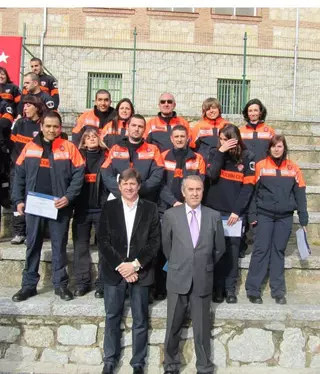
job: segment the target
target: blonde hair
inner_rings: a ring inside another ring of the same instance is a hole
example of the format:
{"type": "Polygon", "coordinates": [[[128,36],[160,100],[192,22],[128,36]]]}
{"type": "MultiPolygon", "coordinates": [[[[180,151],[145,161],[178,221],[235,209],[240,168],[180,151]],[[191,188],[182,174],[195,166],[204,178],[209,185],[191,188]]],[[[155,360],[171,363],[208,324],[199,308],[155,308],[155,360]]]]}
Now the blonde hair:
{"type": "Polygon", "coordinates": [[[78,149],[86,149],[85,142],[86,138],[91,134],[93,134],[97,136],[98,140],[98,145],[100,149],[104,149],[107,150],[108,148],[107,146],[100,137],[98,133],[95,129],[91,128],[85,130],[81,138],[78,149]]]}
{"type": "Polygon", "coordinates": [[[222,108],[220,103],[218,99],[210,97],[205,100],[204,101],[202,105],[202,116],[205,117],[206,111],[207,111],[213,106],[217,108],[218,108],[219,112],[220,117],[221,116],[222,108]]]}

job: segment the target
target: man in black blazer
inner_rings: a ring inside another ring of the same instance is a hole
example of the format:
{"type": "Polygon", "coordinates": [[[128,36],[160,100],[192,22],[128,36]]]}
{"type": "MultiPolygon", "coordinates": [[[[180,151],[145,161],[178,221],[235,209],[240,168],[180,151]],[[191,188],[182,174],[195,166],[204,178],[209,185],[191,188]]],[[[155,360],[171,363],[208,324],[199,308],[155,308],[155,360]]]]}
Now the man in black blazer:
{"type": "Polygon", "coordinates": [[[160,247],[160,229],[158,209],[155,203],[141,199],[138,194],[141,184],[140,174],[134,169],[127,169],[120,173],[118,184],[121,195],[119,199],[108,201],[103,207],[100,219],[98,234],[98,246],[101,256],[101,266],[102,278],[105,282],[104,293],[106,316],[104,344],[104,364],[103,373],[112,374],[120,356],[120,323],[122,318],[126,292],[129,287],[133,322],[132,329],[132,358],[130,362],[135,374],[144,373],[145,359],[147,352],[148,326],[148,297],[149,287],[154,281],[154,273],[152,262],[160,247]]]}

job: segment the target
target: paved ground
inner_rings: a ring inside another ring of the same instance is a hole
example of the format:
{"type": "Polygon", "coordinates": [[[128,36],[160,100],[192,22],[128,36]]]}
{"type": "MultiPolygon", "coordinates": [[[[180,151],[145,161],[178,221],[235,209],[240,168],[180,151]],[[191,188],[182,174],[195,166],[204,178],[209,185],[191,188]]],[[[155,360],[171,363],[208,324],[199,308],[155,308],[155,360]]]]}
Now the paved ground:
{"type": "MultiPolygon", "coordinates": [[[[38,364],[35,366],[32,364],[25,364],[25,368],[22,368],[23,364],[16,363],[23,370],[14,367],[14,363],[8,363],[8,365],[0,361],[0,369],[10,369],[10,371],[1,371],[0,374],[11,374],[15,373],[24,374],[87,374],[100,374],[102,370],[102,366],[96,367],[92,367],[77,365],[73,365],[69,364],[64,367],[55,367],[50,364],[38,364]],[[6,367],[1,368],[2,365],[6,367]],[[11,369],[8,367],[11,366],[11,369]]],[[[249,367],[234,367],[236,368],[217,369],[214,374],[319,374],[320,370],[319,369],[295,369],[275,368],[271,367],[267,368],[249,367]]],[[[132,374],[132,368],[129,366],[123,366],[114,374],[132,374]]],[[[163,374],[163,370],[155,367],[150,367],[145,372],[145,374],[163,374]]],[[[181,374],[196,374],[195,369],[186,369],[181,371],[181,374]]]]}

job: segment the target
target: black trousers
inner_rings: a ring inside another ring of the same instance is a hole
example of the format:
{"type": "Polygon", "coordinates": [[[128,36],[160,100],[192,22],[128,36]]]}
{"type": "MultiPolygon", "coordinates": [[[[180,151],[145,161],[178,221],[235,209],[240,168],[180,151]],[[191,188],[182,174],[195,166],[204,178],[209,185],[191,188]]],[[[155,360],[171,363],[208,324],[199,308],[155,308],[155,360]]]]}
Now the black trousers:
{"type": "Polygon", "coordinates": [[[211,317],[210,312],[211,294],[201,297],[194,294],[191,289],[188,294],[184,295],[180,294],[176,294],[168,291],[167,296],[167,319],[166,334],[164,346],[164,370],[171,371],[175,371],[179,370],[181,365],[179,351],[179,345],[183,323],[185,319],[188,307],[190,305],[192,324],[194,336],[194,342],[196,357],[196,368],[198,372],[205,373],[213,373],[214,366],[210,358],[211,355],[210,346],[211,317]]]}
{"type": "MultiPolygon", "coordinates": [[[[13,232],[13,236],[17,235],[20,236],[26,236],[26,221],[25,216],[18,215],[18,214],[16,206],[14,206],[13,220],[12,224],[13,232]]],[[[12,191],[14,180],[14,176],[15,170],[14,165],[12,162],[10,173],[10,188],[12,191]]]]}
{"type": "MultiPolygon", "coordinates": [[[[74,215],[72,226],[74,250],[74,270],[76,281],[76,286],[83,287],[90,287],[91,283],[91,259],[89,247],[90,243],[90,235],[92,227],[94,227],[97,233],[101,212],[87,213],[82,213],[76,212],[74,215]]],[[[101,269],[100,252],[98,252],[99,259],[98,264],[98,277],[95,283],[96,288],[103,289],[103,283],[101,280],[101,274],[100,267],[101,269]]]]}
{"type": "Polygon", "coordinates": [[[26,214],[27,240],[26,260],[22,278],[22,287],[30,288],[34,288],[37,286],[40,276],[38,272],[43,241],[45,224],[47,221],[49,227],[52,249],[52,280],[54,288],[63,287],[67,287],[69,278],[66,270],[67,264],[67,260],[66,247],[68,239],[68,231],[71,214],[71,209],[68,207],[59,210],[57,220],[47,219],[42,217],[29,214],[26,214]]]}
{"type": "Polygon", "coordinates": [[[254,248],[252,254],[245,286],[248,296],[260,296],[260,288],[267,274],[269,268],[271,295],[273,297],[281,297],[285,295],[286,291],[284,272],[285,250],[292,230],[293,216],[282,218],[273,218],[262,215],[258,215],[254,248]]]}
{"type": "Polygon", "coordinates": [[[119,360],[121,348],[120,343],[121,335],[120,324],[122,319],[127,287],[129,290],[133,322],[132,327],[132,358],[129,364],[133,367],[139,366],[144,367],[147,354],[148,332],[148,309],[149,287],[145,287],[135,283],[128,283],[123,279],[117,286],[104,285],[104,297],[106,317],[105,324],[104,347],[104,363],[115,367],[119,360]]]}
{"type": "MultiPolygon", "coordinates": [[[[218,289],[223,291],[235,293],[239,275],[239,253],[241,245],[242,237],[225,237],[226,247],[226,251],[215,266],[214,273],[214,290],[218,289]]],[[[242,228],[243,232],[246,224],[245,218],[243,216],[243,222],[242,228]]],[[[230,213],[221,212],[221,215],[229,217],[230,213]]]]}

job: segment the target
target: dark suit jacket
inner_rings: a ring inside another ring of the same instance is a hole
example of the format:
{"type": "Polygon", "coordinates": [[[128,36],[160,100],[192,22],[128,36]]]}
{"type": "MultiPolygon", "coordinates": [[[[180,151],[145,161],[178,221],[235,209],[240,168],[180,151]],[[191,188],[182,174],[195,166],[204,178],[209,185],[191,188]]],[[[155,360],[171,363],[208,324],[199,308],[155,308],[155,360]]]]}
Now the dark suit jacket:
{"type": "Polygon", "coordinates": [[[195,249],[193,245],[186,213],[186,208],[184,204],[170,209],[164,213],[162,224],[162,241],[164,253],[168,261],[167,288],[169,292],[180,294],[187,294],[193,284],[193,292],[199,296],[206,296],[212,292],[214,266],[219,260],[225,251],[225,241],[223,228],[220,213],[202,205],[201,208],[201,224],[198,242],[195,249]]]}
{"type": "Polygon", "coordinates": [[[124,213],[122,199],[116,199],[106,202],[103,207],[100,219],[97,239],[98,241],[98,246],[101,256],[101,264],[102,278],[104,282],[110,285],[116,285],[121,281],[122,277],[119,272],[114,269],[123,262],[132,261],[137,258],[142,267],[138,272],[139,278],[138,282],[142,286],[150,286],[154,281],[154,272],[152,263],[160,247],[161,236],[158,210],[156,204],[140,198],[138,202],[136,214],[131,237],[130,246],[129,258],[127,258],[127,237],[124,213]]]}

